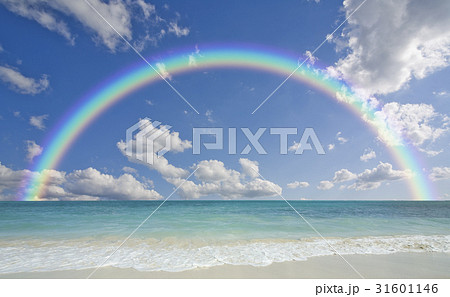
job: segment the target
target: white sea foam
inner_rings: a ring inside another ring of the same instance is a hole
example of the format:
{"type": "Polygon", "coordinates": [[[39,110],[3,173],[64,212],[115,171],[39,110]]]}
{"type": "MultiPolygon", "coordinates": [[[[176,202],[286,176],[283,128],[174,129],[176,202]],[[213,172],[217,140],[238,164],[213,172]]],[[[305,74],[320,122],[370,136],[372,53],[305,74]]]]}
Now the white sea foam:
{"type": "MultiPolygon", "coordinates": [[[[163,240],[147,239],[130,239],[105,265],[123,268],[132,268],[143,271],[181,271],[204,267],[211,267],[225,264],[242,265],[265,266],[275,262],[296,261],[302,261],[315,256],[333,255],[334,251],[321,239],[313,238],[298,240],[276,240],[272,239],[225,242],[198,240],[181,240],[174,238],[167,238],[163,240]]],[[[50,271],[93,268],[99,265],[120,243],[119,239],[85,239],[56,241],[26,240],[0,241],[0,273],[7,273],[41,271],[50,271]]],[[[343,238],[327,238],[328,242],[340,253],[344,255],[353,254],[387,254],[399,252],[439,252],[450,253],[449,245],[450,235],[442,235],[424,236],[413,235],[409,236],[387,236],[343,238]]]]}

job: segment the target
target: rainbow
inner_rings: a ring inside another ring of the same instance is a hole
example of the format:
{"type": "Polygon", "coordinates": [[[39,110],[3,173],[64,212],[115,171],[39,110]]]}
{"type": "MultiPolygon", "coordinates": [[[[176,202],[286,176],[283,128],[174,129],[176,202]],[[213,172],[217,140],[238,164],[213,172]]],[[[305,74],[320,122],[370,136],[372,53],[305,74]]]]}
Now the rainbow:
{"type": "MultiPolygon", "coordinates": [[[[100,116],[116,103],[126,98],[131,93],[147,85],[161,80],[160,76],[145,63],[140,63],[114,76],[90,92],[68,111],[48,135],[43,145],[43,153],[30,171],[37,172],[24,179],[23,189],[18,195],[18,200],[40,200],[49,180],[48,169],[55,169],[68,150],[80,135],[94,120],[100,116]]],[[[286,77],[298,66],[298,58],[266,48],[252,46],[234,45],[201,47],[201,54],[195,54],[195,61],[188,57],[194,53],[192,49],[179,51],[164,57],[159,60],[170,74],[174,75],[211,68],[241,68],[252,69],[277,74],[286,77]]],[[[362,118],[377,135],[381,128],[379,123],[372,121],[375,117],[376,108],[370,107],[350,91],[350,87],[340,80],[329,77],[323,70],[309,65],[303,65],[291,78],[301,82],[321,91],[348,107],[353,113],[362,118]]],[[[414,173],[413,178],[409,179],[409,187],[414,200],[429,200],[435,197],[431,184],[423,172],[418,157],[413,149],[396,135],[389,136],[401,140],[401,145],[387,147],[391,154],[401,168],[410,170],[414,173]]]]}

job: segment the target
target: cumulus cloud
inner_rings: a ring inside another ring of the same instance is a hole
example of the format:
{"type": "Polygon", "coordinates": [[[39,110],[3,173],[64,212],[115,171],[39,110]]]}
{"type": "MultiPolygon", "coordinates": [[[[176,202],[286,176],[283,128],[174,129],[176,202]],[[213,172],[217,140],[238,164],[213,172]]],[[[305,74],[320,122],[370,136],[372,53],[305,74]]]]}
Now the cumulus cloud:
{"type": "MultiPolygon", "coordinates": [[[[432,6],[427,1],[415,0],[400,0],[396,1],[384,0],[368,1],[349,19],[341,37],[334,40],[338,49],[349,53],[335,64],[335,70],[344,78],[368,94],[386,94],[399,90],[409,82],[412,78],[421,79],[438,70],[448,66],[450,61],[450,13],[450,2],[445,0],[434,1],[432,6]]],[[[359,5],[361,1],[347,0],[342,4],[347,16],[359,5]]]]}
{"type": "Polygon", "coordinates": [[[288,182],[287,187],[291,189],[302,188],[304,188],[309,187],[309,183],[307,182],[293,181],[295,182],[289,183],[288,182]]]}
{"type": "Polygon", "coordinates": [[[163,197],[154,190],[150,189],[148,182],[143,183],[137,180],[131,175],[127,173],[116,177],[102,173],[96,169],[92,168],[88,168],[83,170],[77,170],[70,173],[54,170],[46,170],[42,173],[34,172],[27,170],[13,170],[0,163],[0,200],[13,200],[23,184],[23,179],[42,174],[46,174],[49,180],[42,193],[41,200],[151,200],[160,199],[163,197]]]}
{"type": "Polygon", "coordinates": [[[366,190],[375,189],[379,187],[383,182],[387,181],[391,181],[404,179],[411,178],[413,174],[410,170],[394,170],[391,164],[387,163],[380,162],[378,166],[372,170],[368,169],[358,175],[355,183],[349,186],[349,188],[357,190],[366,190]]]}
{"type": "Polygon", "coordinates": [[[240,158],[239,161],[240,164],[242,168],[242,173],[251,178],[255,178],[259,177],[259,163],[256,161],[252,161],[248,159],[244,158],[240,158]]]}
{"type": "Polygon", "coordinates": [[[321,190],[328,190],[334,187],[334,185],[350,181],[354,181],[354,183],[347,186],[341,185],[340,189],[348,188],[358,190],[369,190],[379,188],[383,182],[412,178],[413,174],[410,170],[394,170],[391,164],[380,162],[378,166],[372,169],[367,169],[359,174],[354,174],[347,169],[343,169],[336,171],[332,180],[330,181],[321,181],[317,188],[321,190]]]}
{"type": "Polygon", "coordinates": [[[130,161],[148,166],[148,167],[157,171],[165,178],[185,178],[189,173],[187,170],[173,166],[164,156],[158,156],[157,154],[161,149],[166,148],[166,141],[170,143],[169,152],[175,153],[180,152],[192,147],[191,141],[181,139],[178,132],[167,130],[167,126],[157,125],[149,119],[141,119],[138,124],[139,127],[137,132],[147,129],[152,131],[154,133],[159,133],[164,136],[157,137],[152,143],[149,142],[143,147],[140,153],[137,148],[136,135],[127,142],[121,140],[116,144],[119,149],[130,161]],[[145,162],[147,156],[153,159],[153,163],[145,162]],[[132,153],[131,155],[127,154],[127,150],[132,153]]]}
{"type": "Polygon", "coordinates": [[[27,160],[32,161],[35,157],[40,155],[42,153],[43,149],[42,147],[35,143],[35,141],[28,140],[26,141],[27,149],[26,147],[27,153],[27,160]]]}
{"type": "Polygon", "coordinates": [[[332,182],[328,181],[321,181],[317,187],[317,189],[322,190],[328,190],[334,187],[334,184],[332,182]]]}
{"type": "Polygon", "coordinates": [[[17,92],[22,94],[26,94],[35,95],[47,89],[49,85],[49,81],[47,75],[43,74],[40,79],[36,79],[28,77],[24,75],[17,69],[7,66],[0,66],[0,80],[7,84],[13,90],[17,92]]]}
{"type": "MultiPolygon", "coordinates": [[[[62,0],[53,1],[41,0],[23,0],[19,1],[11,0],[0,0],[0,1],[8,10],[21,16],[35,21],[48,30],[55,32],[64,37],[72,46],[75,42],[74,34],[70,30],[67,22],[63,20],[63,16],[70,17],[78,21],[90,32],[94,34],[93,40],[107,47],[111,52],[115,52],[117,49],[126,48],[122,42],[120,36],[84,1],[62,0]]],[[[142,0],[132,1],[117,0],[111,1],[89,0],[89,2],[123,37],[129,41],[134,41],[135,45],[142,50],[148,42],[155,45],[164,35],[166,31],[172,32],[178,37],[189,35],[189,29],[179,26],[177,22],[179,17],[178,15],[171,21],[166,21],[157,14],[155,6],[142,0]],[[139,21],[141,27],[143,27],[144,34],[137,36],[133,36],[133,22],[139,21]]]]}
{"type": "Polygon", "coordinates": [[[375,118],[373,121],[379,128],[378,132],[380,140],[389,145],[401,145],[400,138],[395,136],[400,136],[418,148],[426,143],[432,143],[450,129],[448,126],[450,121],[448,117],[435,111],[432,105],[426,104],[402,104],[395,102],[391,102],[384,105],[381,110],[375,112],[375,118]]]}
{"type": "Polygon", "coordinates": [[[329,151],[334,150],[335,146],[335,144],[328,144],[328,149],[329,151]]]}
{"type": "Polygon", "coordinates": [[[15,200],[15,194],[20,187],[22,183],[22,181],[25,177],[30,176],[31,172],[27,170],[14,170],[5,166],[0,161],[0,200],[15,200]]]}
{"type": "MultiPolygon", "coordinates": [[[[437,113],[430,104],[401,104],[393,101],[384,105],[373,96],[377,94],[389,94],[407,86],[411,79],[421,79],[441,69],[450,66],[450,31],[446,29],[450,24],[450,2],[441,0],[431,5],[419,0],[401,0],[397,1],[381,0],[379,1],[367,1],[348,21],[340,37],[334,37],[337,51],[343,53],[343,57],[332,67],[327,68],[327,74],[332,77],[349,81],[356,96],[347,95],[347,88],[336,94],[338,100],[353,103],[357,98],[363,110],[369,110],[375,107],[379,110],[375,114],[375,119],[362,118],[378,127],[378,138],[388,145],[397,145],[412,144],[429,156],[433,156],[441,152],[428,146],[448,130],[448,116],[437,113]]],[[[345,0],[342,6],[347,16],[362,2],[355,0],[345,0]]],[[[432,92],[436,96],[446,95],[446,91],[432,92]]]]}
{"type": "Polygon", "coordinates": [[[335,183],[339,183],[348,181],[353,180],[357,177],[355,174],[346,169],[342,169],[340,170],[335,172],[332,182],[335,183]]]}
{"type": "Polygon", "coordinates": [[[216,160],[204,160],[199,163],[197,167],[199,167],[195,173],[195,177],[200,180],[206,182],[216,182],[223,181],[231,177],[235,171],[231,171],[225,168],[224,163],[220,161],[216,160]]]}
{"type": "Polygon", "coordinates": [[[376,158],[376,152],[371,149],[366,149],[364,152],[364,154],[360,156],[360,160],[364,162],[368,162],[366,161],[376,158]]]}
{"type": "MultiPolygon", "coordinates": [[[[225,199],[264,197],[275,196],[282,192],[281,187],[269,181],[265,180],[259,176],[259,167],[258,162],[243,158],[239,159],[239,163],[241,166],[241,171],[226,168],[224,162],[217,160],[204,160],[192,165],[189,171],[185,169],[171,165],[165,156],[157,156],[157,152],[164,147],[166,141],[164,137],[157,137],[155,144],[155,148],[151,151],[144,147],[140,156],[136,148],[137,143],[135,137],[127,142],[121,141],[117,143],[117,147],[130,161],[144,165],[158,172],[168,182],[179,188],[178,192],[184,199],[196,199],[203,196],[214,195],[218,195],[225,199]],[[151,152],[153,159],[152,164],[141,161],[147,153],[147,151],[151,152]],[[185,181],[185,178],[195,169],[194,180],[185,181]],[[127,148],[133,152],[133,154],[127,154],[127,148]]],[[[139,128],[137,132],[150,126],[154,130],[158,130],[165,133],[166,137],[171,137],[171,145],[167,153],[176,152],[182,152],[187,149],[192,147],[191,142],[180,138],[178,132],[163,130],[148,119],[144,119],[139,122],[139,128]]]]}
{"type": "Polygon", "coordinates": [[[64,185],[65,189],[70,192],[70,197],[77,196],[88,196],[100,199],[115,200],[153,200],[160,199],[163,197],[154,190],[148,188],[148,186],[138,181],[131,175],[126,173],[116,178],[108,174],[104,174],[93,168],[89,168],[84,170],[77,170],[67,175],[64,185]]]}
{"type": "Polygon", "coordinates": [[[438,180],[449,179],[450,179],[450,167],[433,167],[429,175],[430,179],[434,181],[438,180]]]}
{"type": "Polygon", "coordinates": [[[183,183],[183,179],[176,178],[167,180],[176,186],[180,186],[179,190],[181,196],[187,199],[196,199],[203,196],[214,195],[218,195],[225,199],[253,198],[258,197],[271,197],[276,196],[282,193],[282,188],[276,184],[258,177],[254,173],[253,176],[249,175],[250,171],[256,172],[260,171],[256,162],[245,159],[239,160],[243,170],[242,172],[226,168],[223,162],[216,160],[204,160],[193,166],[198,169],[194,175],[199,183],[189,180],[183,183]]]}
{"type": "Polygon", "coordinates": [[[44,130],[45,128],[44,119],[45,121],[48,117],[48,115],[41,115],[39,116],[31,116],[29,122],[30,124],[40,130],[44,130]]]}

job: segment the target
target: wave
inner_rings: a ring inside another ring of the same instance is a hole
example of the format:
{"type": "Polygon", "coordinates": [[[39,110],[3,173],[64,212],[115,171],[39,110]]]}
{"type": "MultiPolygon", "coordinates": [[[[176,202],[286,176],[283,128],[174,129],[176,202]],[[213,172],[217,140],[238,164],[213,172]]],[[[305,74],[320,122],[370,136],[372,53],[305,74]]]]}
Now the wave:
{"type": "MultiPolygon", "coordinates": [[[[227,264],[238,265],[266,266],[275,262],[296,261],[304,261],[311,257],[331,255],[335,254],[334,249],[342,255],[359,254],[388,254],[402,252],[436,252],[449,253],[450,235],[404,235],[400,236],[377,236],[344,238],[332,237],[326,238],[326,242],[320,238],[311,238],[296,240],[270,239],[216,241],[197,239],[190,239],[166,238],[162,240],[152,239],[131,239],[118,250],[105,265],[121,268],[132,268],[142,271],[166,271],[173,272],[210,267],[227,264]]],[[[45,240],[32,239],[24,240],[0,241],[0,273],[35,272],[84,269],[95,268],[107,258],[121,243],[121,238],[87,238],[68,240],[45,240]]]]}

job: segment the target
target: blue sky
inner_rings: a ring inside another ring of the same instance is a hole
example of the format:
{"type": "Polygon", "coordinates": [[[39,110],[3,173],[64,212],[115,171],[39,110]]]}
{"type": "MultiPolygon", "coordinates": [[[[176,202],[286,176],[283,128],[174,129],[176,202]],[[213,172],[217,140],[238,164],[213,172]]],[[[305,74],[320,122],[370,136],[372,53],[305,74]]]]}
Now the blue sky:
{"type": "MultiPolygon", "coordinates": [[[[209,69],[200,72],[171,76],[170,81],[201,114],[196,114],[162,81],[135,92],[103,114],[79,137],[55,171],[54,186],[41,198],[50,200],[109,199],[159,199],[168,195],[180,182],[180,177],[162,173],[166,169],[142,165],[128,159],[120,149],[127,128],[146,117],[171,126],[179,140],[192,141],[192,127],[247,127],[254,131],[261,127],[297,127],[300,135],[289,137],[289,147],[300,140],[301,132],[308,127],[313,128],[325,150],[325,156],[308,151],[301,155],[280,155],[278,138],[266,132],[260,142],[268,151],[268,155],[258,155],[253,148],[249,155],[228,155],[226,151],[204,151],[199,155],[193,155],[191,146],[164,155],[169,165],[188,173],[198,166],[201,170],[177,192],[175,199],[250,199],[277,198],[274,189],[281,191],[286,199],[411,199],[408,183],[413,173],[399,166],[389,154],[389,143],[385,143],[348,109],[317,90],[290,80],[254,115],[250,113],[285,77],[253,70],[231,69],[209,69]],[[266,180],[253,174],[255,168],[266,180]]],[[[0,158],[0,200],[13,200],[23,178],[42,152],[44,139],[63,114],[85,94],[116,73],[143,61],[82,1],[16,1],[0,0],[0,105],[0,139],[2,146],[0,158]]],[[[393,5],[388,1],[368,1],[314,54],[315,64],[349,82],[362,97],[378,101],[380,112],[416,151],[423,164],[423,171],[437,191],[437,199],[448,199],[450,192],[449,136],[450,92],[448,88],[450,52],[450,16],[441,12],[448,11],[448,3],[441,1],[430,7],[424,7],[420,1],[404,0],[393,5]]],[[[227,1],[207,5],[200,1],[122,1],[102,2],[91,0],[91,4],[132,44],[152,63],[157,63],[162,56],[182,48],[200,52],[210,44],[253,44],[268,47],[300,57],[313,50],[359,5],[361,1],[260,1],[227,1]]],[[[238,132],[238,153],[248,144],[242,134],[238,132]]]]}

